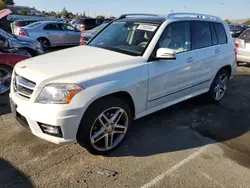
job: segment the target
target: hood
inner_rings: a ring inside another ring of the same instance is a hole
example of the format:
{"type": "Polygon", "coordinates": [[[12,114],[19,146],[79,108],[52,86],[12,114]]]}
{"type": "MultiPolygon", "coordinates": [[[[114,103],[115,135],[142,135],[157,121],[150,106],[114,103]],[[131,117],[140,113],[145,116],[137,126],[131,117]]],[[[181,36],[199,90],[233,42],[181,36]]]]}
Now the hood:
{"type": "Polygon", "coordinates": [[[68,49],[50,53],[26,60],[20,63],[15,67],[15,71],[20,75],[38,84],[42,82],[62,82],[77,83],[85,80],[90,79],[90,77],[100,76],[100,73],[105,74],[110,71],[126,66],[135,62],[139,62],[146,61],[141,57],[131,56],[116,52],[99,48],[87,46],[79,46],[68,49]]]}

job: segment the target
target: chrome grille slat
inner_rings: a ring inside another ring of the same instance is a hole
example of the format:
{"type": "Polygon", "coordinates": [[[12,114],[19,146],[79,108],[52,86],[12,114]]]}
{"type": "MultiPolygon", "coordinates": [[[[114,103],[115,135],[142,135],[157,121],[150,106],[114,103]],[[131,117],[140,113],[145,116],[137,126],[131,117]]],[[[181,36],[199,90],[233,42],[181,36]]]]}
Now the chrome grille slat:
{"type": "Polygon", "coordinates": [[[13,79],[13,88],[16,93],[23,97],[30,99],[32,95],[36,85],[35,83],[19,75],[15,74],[14,78],[13,79]]]}

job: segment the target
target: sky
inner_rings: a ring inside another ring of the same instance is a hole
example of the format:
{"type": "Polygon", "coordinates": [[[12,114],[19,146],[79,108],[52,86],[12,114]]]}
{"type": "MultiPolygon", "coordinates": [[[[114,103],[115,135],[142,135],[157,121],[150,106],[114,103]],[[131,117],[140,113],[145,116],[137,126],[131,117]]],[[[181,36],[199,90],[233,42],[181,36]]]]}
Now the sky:
{"type": "Polygon", "coordinates": [[[87,15],[94,16],[99,15],[112,16],[118,16],[124,13],[144,13],[167,14],[170,12],[192,12],[210,14],[222,17],[224,19],[241,19],[250,18],[250,0],[206,0],[208,1],[200,0],[136,0],[82,0],[13,0],[18,5],[23,5],[27,6],[34,7],[38,10],[43,11],[61,11],[65,7],[68,11],[81,13],[85,11],[87,15]]]}

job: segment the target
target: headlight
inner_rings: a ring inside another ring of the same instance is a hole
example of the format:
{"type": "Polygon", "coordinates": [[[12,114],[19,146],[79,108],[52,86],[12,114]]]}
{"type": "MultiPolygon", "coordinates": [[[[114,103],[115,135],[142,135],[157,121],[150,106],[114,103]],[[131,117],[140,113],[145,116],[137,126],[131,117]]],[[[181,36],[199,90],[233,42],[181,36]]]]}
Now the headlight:
{"type": "Polygon", "coordinates": [[[50,84],[46,86],[45,86],[40,94],[36,100],[37,103],[42,103],[59,104],[69,104],[74,96],[80,91],[84,89],[75,84],[50,84]]]}

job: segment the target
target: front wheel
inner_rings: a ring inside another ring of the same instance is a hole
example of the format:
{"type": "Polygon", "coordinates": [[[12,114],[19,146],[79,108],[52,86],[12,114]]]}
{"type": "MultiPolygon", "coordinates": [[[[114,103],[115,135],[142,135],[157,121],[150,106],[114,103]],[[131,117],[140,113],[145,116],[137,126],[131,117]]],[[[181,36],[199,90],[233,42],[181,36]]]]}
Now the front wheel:
{"type": "Polygon", "coordinates": [[[229,79],[229,75],[228,71],[224,70],[220,70],[217,74],[213,82],[207,95],[210,101],[214,103],[218,103],[224,96],[226,92],[228,84],[229,79]]]}
{"type": "Polygon", "coordinates": [[[106,98],[100,99],[92,104],[86,112],[81,122],[77,135],[77,139],[79,144],[87,149],[92,154],[104,155],[108,153],[112,150],[116,148],[124,139],[131,124],[132,120],[132,116],[131,111],[127,104],[123,101],[117,98],[113,97],[104,97],[106,98]]]}
{"type": "Polygon", "coordinates": [[[9,92],[10,89],[11,79],[13,68],[11,67],[4,66],[0,65],[0,95],[3,95],[9,92]]]}

